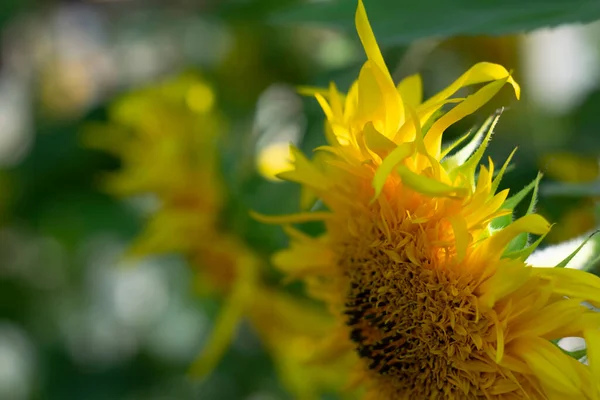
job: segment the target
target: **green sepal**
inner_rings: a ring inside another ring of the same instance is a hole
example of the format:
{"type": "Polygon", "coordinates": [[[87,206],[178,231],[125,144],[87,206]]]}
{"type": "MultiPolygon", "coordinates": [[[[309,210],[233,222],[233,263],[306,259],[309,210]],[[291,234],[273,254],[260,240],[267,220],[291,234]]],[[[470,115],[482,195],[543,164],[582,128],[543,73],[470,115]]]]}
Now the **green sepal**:
{"type": "Polygon", "coordinates": [[[505,253],[503,257],[515,259],[517,258],[524,261],[534,252],[544,239],[546,236],[546,234],[541,236],[534,242],[528,246],[520,250],[513,251],[509,253],[505,253]]]}
{"type": "Polygon", "coordinates": [[[457,165],[455,168],[450,170],[449,174],[452,179],[459,174],[466,176],[473,177],[472,186],[475,186],[474,176],[479,164],[491,139],[495,127],[502,113],[502,108],[487,119],[471,141],[471,142],[453,156],[448,158],[446,162],[448,166],[457,165]],[[483,135],[483,139],[479,138],[483,135]]]}
{"type": "MultiPolygon", "coordinates": [[[[535,208],[537,201],[538,195],[539,185],[542,175],[543,174],[539,173],[535,180],[523,190],[513,197],[520,195],[521,192],[525,190],[529,191],[533,188],[533,191],[529,205],[525,215],[529,215],[534,213],[535,208]]],[[[513,252],[518,251],[524,250],[527,246],[529,241],[529,233],[521,233],[511,241],[507,247],[504,254],[508,254],[513,252]]],[[[511,201],[512,197],[504,203],[506,204],[511,201]]],[[[514,210],[516,204],[509,209],[514,210]]],[[[507,217],[511,217],[510,215],[507,217]]]]}
{"type": "MultiPolygon", "coordinates": [[[[530,183],[517,193],[512,196],[505,201],[501,207],[503,209],[514,210],[519,203],[533,190],[537,193],[537,187],[541,178],[541,174],[538,174],[535,180],[530,183]]],[[[491,224],[493,229],[500,229],[505,227],[509,225],[512,221],[512,215],[505,215],[494,219],[491,224]]]]}
{"type": "Polygon", "coordinates": [[[493,177],[494,178],[492,182],[492,193],[496,193],[496,192],[501,181],[505,173],[513,169],[513,165],[510,165],[510,161],[511,161],[517,149],[516,147],[510,154],[505,161],[505,162],[499,171],[495,171],[493,177]]]}

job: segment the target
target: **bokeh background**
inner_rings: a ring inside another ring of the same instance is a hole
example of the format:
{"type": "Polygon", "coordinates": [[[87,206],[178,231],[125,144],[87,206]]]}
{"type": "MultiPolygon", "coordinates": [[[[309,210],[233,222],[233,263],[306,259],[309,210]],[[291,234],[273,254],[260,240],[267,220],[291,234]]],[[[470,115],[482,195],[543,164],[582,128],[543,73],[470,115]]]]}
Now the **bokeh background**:
{"type": "MultiPolygon", "coordinates": [[[[286,165],[288,144],[292,142],[307,152],[323,142],[323,117],[316,101],[297,95],[297,85],[327,85],[332,79],[345,91],[365,59],[353,26],[354,1],[240,0],[153,1],[115,0],[63,1],[5,0],[0,7],[0,299],[0,399],[238,399],[261,400],[294,398],[278,378],[273,359],[250,324],[242,320],[231,345],[213,373],[203,380],[188,379],[187,371],[206,341],[224,300],[198,290],[194,272],[183,255],[174,252],[131,260],[123,255],[155,207],[151,195],[121,198],[110,193],[102,184],[105,173],[120,170],[120,159],[86,145],[85,133],[91,125],[107,122],[111,105],[124,94],[187,74],[202,77],[201,103],[218,109],[223,121],[217,147],[219,171],[227,197],[219,217],[227,229],[267,264],[270,255],[287,244],[281,228],[261,225],[247,214],[252,209],[271,214],[294,212],[299,207],[297,186],[273,180],[273,174],[286,165]]],[[[499,106],[507,106],[488,152],[499,163],[517,146],[513,168],[502,184],[518,191],[544,171],[537,209],[555,225],[545,245],[581,238],[596,229],[600,143],[600,30],[598,5],[593,1],[547,2],[522,7],[515,1],[477,3],[461,0],[449,8],[443,1],[364,1],[389,66],[396,80],[419,71],[423,76],[426,97],[450,83],[476,61],[498,62],[513,70],[524,92],[518,103],[507,89],[481,111],[452,127],[447,138],[457,137],[481,122],[499,106]]],[[[301,297],[301,288],[282,282],[279,273],[270,271],[267,280],[275,287],[301,297]]]]}

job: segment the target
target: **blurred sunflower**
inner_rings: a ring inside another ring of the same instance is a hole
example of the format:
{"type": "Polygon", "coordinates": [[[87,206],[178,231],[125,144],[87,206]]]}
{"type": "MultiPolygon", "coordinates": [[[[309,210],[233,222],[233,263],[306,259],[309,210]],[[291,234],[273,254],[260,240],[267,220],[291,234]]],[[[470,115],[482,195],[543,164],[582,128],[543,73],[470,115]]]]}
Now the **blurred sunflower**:
{"type": "Polygon", "coordinates": [[[309,355],[315,351],[315,342],[327,329],[326,317],[320,309],[269,286],[262,280],[265,264],[236,234],[225,230],[221,220],[222,211],[228,201],[219,168],[218,141],[224,130],[224,120],[215,108],[215,91],[197,74],[183,74],[177,78],[127,94],[113,104],[109,113],[110,123],[89,126],[84,136],[86,145],[111,152],[121,160],[121,168],[104,179],[106,190],[117,196],[155,195],[159,207],[151,215],[145,228],[130,247],[129,256],[139,257],[168,252],[183,253],[197,272],[198,288],[203,292],[224,298],[224,305],[204,350],[190,370],[193,376],[204,376],[212,370],[230,344],[240,319],[247,318],[270,351],[281,378],[290,392],[300,399],[315,399],[321,391],[330,390],[337,386],[340,375],[316,370],[307,371],[301,367],[309,355]],[[289,343],[295,343],[294,351],[289,351],[289,343]]]}
{"type": "Polygon", "coordinates": [[[294,169],[280,174],[281,178],[302,184],[304,189],[328,209],[278,217],[256,216],[266,222],[284,224],[291,240],[290,248],[276,255],[273,262],[292,277],[303,278],[311,295],[325,302],[339,324],[330,334],[328,360],[354,353],[357,382],[362,384],[365,399],[439,399],[443,398],[532,399],[600,399],[600,314],[588,305],[600,307],[600,278],[582,271],[560,268],[532,268],[524,261],[541,240],[527,246],[526,234],[545,235],[551,228],[545,219],[529,210],[528,214],[512,222],[511,215],[517,198],[507,198],[508,190],[495,193],[511,158],[496,174],[493,162],[479,166],[499,113],[488,120],[470,143],[456,151],[466,136],[446,149],[441,147],[442,135],[448,127],[479,108],[509,83],[518,97],[520,88],[505,68],[491,63],[478,63],[447,88],[423,102],[420,76],[411,76],[395,85],[385,64],[367,18],[363,3],[359,1],[355,23],[368,59],[347,94],[340,93],[332,83],[328,90],[310,89],[326,115],[328,145],[318,148],[313,162],[293,148],[294,169]],[[586,338],[589,366],[569,356],[554,343],[558,339],[573,336],[586,338]],[[322,220],[327,232],[321,237],[310,237],[289,224],[322,220]],[[465,98],[451,98],[460,88],[481,83],[487,84],[465,98]],[[429,120],[447,103],[455,106],[434,122],[429,120]]]}

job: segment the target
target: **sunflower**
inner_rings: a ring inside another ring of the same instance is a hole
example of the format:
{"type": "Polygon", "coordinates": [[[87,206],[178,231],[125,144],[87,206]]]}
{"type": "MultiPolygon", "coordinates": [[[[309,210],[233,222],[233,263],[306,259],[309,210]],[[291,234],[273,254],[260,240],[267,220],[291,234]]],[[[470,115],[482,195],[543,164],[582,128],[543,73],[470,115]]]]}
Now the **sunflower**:
{"type": "Polygon", "coordinates": [[[269,285],[264,278],[268,266],[235,232],[224,228],[221,218],[228,199],[218,161],[218,141],[223,131],[224,120],[214,108],[215,95],[213,89],[200,77],[194,74],[184,74],[179,77],[126,94],[109,108],[109,123],[90,125],[84,137],[86,145],[111,152],[121,161],[121,168],[104,177],[103,183],[107,191],[119,197],[150,195],[155,198],[157,206],[149,215],[147,223],[130,247],[127,257],[143,257],[167,253],[183,254],[196,274],[195,287],[203,294],[221,299],[223,304],[202,352],[190,369],[192,377],[203,378],[212,371],[230,345],[240,320],[247,319],[268,349],[285,387],[298,399],[313,400],[323,391],[332,390],[340,385],[340,373],[320,370],[302,370],[307,356],[315,351],[315,341],[324,334],[328,323],[322,309],[269,285]],[[294,343],[295,351],[288,351],[289,343],[294,343]]]}
{"type": "Polygon", "coordinates": [[[158,206],[145,230],[132,247],[131,254],[143,255],[171,251],[185,251],[198,246],[197,237],[214,234],[219,211],[224,200],[222,184],[217,172],[216,141],[224,123],[211,102],[197,100],[198,92],[205,92],[204,97],[214,98],[213,90],[197,74],[187,73],[173,79],[126,94],[109,106],[109,124],[88,125],[84,138],[86,145],[111,152],[121,161],[119,172],[106,176],[103,183],[108,192],[123,197],[150,195],[155,198],[158,206]]]}
{"type": "Polygon", "coordinates": [[[368,59],[346,95],[339,92],[333,83],[328,89],[302,89],[314,95],[326,115],[326,146],[317,148],[313,161],[292,147],[294,169],[281,173],[278,177],[303,185],[303,204],[310,207],[318,199],[325,208],[287,216],[256,216],[266,222],[283,224],[290,237],[290,247],[274,256],[275,264],[292,277],[305,280],[309,294],[325,303],[337,322],[337,328],[331,332],[327,359],[354,354],[356,373],[365,399],[526,399],[600,399],[600,314],[589,306],[600,307],[600,278],[585,272],[561,268],[533,268],[524,261],[541,240],[527,246],[527,234],[546,235],[551,225],[531,208],[526,215],[512,222],[512,210],[523,195],[523,191],[508,199],[508,190],[496,191],[511,158],[497,172],[492,161],[479,165],[500,113],[491,117],[466,146],[458,149],[467,137],[443,149],[442,136],[447,127],[479,109],[506,85],[510,85],[518,98],[521,89],[506,69],[499,65],[479,62],[445,89],[423,102],[420,76],[411,76],[395,85],[382,57],[361,0],[356,11],[356,27],[368,59]],[[576,360],[555,344],[559,339],[574,336],[586,339],[589,365],[576,360]],[[313,238],[291,225],[307,221],[323,221],[327,233],[313,238]],[[481,83],[485,85],[465,98],[451,98],[460,88],[481,83]],[[455,105],[438,119],[431,118],[446,104],[455,105]]]}

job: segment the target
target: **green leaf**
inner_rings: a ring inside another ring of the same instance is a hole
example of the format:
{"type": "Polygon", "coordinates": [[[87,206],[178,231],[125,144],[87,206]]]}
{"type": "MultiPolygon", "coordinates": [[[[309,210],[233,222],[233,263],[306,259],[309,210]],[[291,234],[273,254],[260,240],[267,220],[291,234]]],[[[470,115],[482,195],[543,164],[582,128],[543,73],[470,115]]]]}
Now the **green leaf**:
{"type": "Polygon", "coordinates": [[[570,351],[563,348],[559,346],[559,343],[560,339],[554,339],[550,341],[564,353],[577,360],[581,360],[583,358],[587,356],[587,347],[582,349],[570,351]]]}
{"type": "Polygon", "coordinates": [[[564,353],[577,360],[581,360],[583,358],[587,356],[587,348],[571,351],[566,350],[559,347],[564,353]]]}
{"type": "MultiPolygon", "coordinates": [[[[511,241],[506,250],[507,253],[524,250],[527,246],[529,239],[529,233],[521,233],[511,241]]],[[[540,172],[534,181],[533,190],[529,206],[525,215],[529,215],[534,213],[537,202],[539,185],[539,182],[542,176],[540,172]]]]}
{"type": "Polygon", "coordinates": [[[547,235],[541,235],[536,241],[529,245],[519,250],[515,250],[504,254],[504,257],[509,258],[516,259],[516,258],[520,259],[524,261],[533,253],[542,242],[547,235]]]}
{"type": "Polygon", "coordinates": [[[503,165],[500,170],[498,170],[494,171],[494,179],[492,183],[492,192],[494,193],[496,192],[501,181],[505,173],[511,171],[514,167],[514,165],[510,165],[510,162],[515,153],[517,149],[515,148],[510,154],[503,165]]]}
{"type": "MultiPolygon", "coordinates": [[[[534,181],[533,181],[517,193],[512,196],[506,200],[503,204],[501,208],[504,209],[514,210],[519,203],[533,190],[538,186],[541,178],[541,174],[539,174],[534,181]]],[[[505,227],[512,222],[512,215],[506,215],[501,217],[495,218],[492,222],[492,228],[496,229],[500,229],[505,227]]],[[[537,188],[534,195],[534,197],[537,192],[537,188]]]]}
{"type": "MultiPolygon", "coordinates": [[[[444,158],[442,165],[447,169],[463,165],[480,147],[485,134],[489,132],[488,129],[492,122],[492,118],[488,118],[482,126],[477,131],[468,143],[451,155],[444,158]]],[[[469,137],[471,136],[471,130],[468,134],[460,138],[446,149],[443,152],[448,153],[469,137]]]]}
{"type": "Polygon", "coordinates": [[[558,264],[554,267],[557,268],[564,268],[581,250],[589,241],[591,239],[600,231],[595,231],[582,242],[580,246],[579,246],[568,256],[558,264]]]}
{"type": "MultiPolygon", "coordinates": [[[[445,37],[460,35],[496,35],[526,31],[548,26],[554,26],[566,23],[591,22],[600,18],[600,2],[596,0],[535,0],[531,1],[513,0],[494,1],[466,0],[445,1],[441,0],[401,1],[387,0],[365,0],[365,6],[376,36],[381,45],[408,44],[418,39],[432,36],[445,37]]],[[[348,32],[354,32],[354,15],[357,4],[357,0],[339,0],[306,3],[287,7],[274,12],[269,19],[275,24],[312,24],[344,30],[348,32]]]]}

